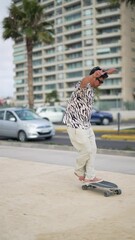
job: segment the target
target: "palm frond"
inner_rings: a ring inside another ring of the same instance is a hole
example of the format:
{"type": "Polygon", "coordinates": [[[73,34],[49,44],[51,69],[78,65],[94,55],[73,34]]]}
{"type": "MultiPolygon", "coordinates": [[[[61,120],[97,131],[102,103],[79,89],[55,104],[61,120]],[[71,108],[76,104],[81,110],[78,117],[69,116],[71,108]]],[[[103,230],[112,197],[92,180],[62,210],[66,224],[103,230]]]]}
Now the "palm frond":
{"type": "Polygon", "coordinates": [[[3,37],[5,40],[9,38],[11,38],[15,40],[16,38],[21,36],[21,34],[19,33],[16,21],[13,20],[15,19],[8,17],[4,19],[3,22],[2,21],[4,31],[3,32],[3,37]]]}
{"type": "Polygon", "coordinates": [[[117,4],[126,3],[127,6],[135,6],[135,0],[110,0],[110,3],[113,4],[117,4]]]}

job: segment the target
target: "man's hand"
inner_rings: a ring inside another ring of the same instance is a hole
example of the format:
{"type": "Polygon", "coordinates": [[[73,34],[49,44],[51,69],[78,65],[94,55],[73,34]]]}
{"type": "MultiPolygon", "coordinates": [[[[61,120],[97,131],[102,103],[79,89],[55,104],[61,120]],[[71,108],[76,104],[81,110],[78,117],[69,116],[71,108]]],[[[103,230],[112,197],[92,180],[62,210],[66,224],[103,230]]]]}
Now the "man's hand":
{"type": "Polygon", "coordinates": [[[118,70],[114,68],[111,68],[105,71],[107,74],[112,74],[116,72],[118,72],[118,70]]]}
{"type": "Polygon", "coordinates": [[[103,70],[98,70],[92,74],[94,78],[98,78],[104,73],[103,70]]]}

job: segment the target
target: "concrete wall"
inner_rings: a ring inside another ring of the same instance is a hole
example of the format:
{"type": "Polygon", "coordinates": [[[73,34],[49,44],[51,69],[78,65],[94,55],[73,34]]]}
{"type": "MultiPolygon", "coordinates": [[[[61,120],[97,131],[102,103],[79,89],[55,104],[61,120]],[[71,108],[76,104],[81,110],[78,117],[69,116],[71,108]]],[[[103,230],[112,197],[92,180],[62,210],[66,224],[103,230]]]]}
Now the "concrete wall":
{"type": "Polygon", "coordinates": [[[135,110],[128,111],[120,110],[114,110],[110,111],[105,111],[111,113],[113,116],[114,120],[117,120],[118,116],[118,113],[120,113],[120,116],[122,120],[126,120],[133,119],[135,120],[135,110]]]}

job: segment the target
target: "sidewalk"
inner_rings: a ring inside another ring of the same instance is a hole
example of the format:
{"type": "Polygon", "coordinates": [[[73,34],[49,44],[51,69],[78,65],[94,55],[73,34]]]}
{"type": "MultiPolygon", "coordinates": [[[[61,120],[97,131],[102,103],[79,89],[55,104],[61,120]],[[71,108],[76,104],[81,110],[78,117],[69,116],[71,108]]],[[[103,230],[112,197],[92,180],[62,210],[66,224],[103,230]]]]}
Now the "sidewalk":
{"type": "Polygon", "coordinates": [[[94,191],[83,191],[81,188],[81,184],[74,175],[72,167],[41,163],[37,162],[25,161],[14,159],[2,158],[1,156],[0,161],[0,240],[85,240],[120,240],[118,239],[126,240],[128,239],[133,240],[135,235],[135,210],[134,206],[135,192],[134,190],[135,176],[131,175],[108,172],[98,172],[98,175],[113,182],[117,183],[122,190],[122,195],[116,195],[108,198],[104,197],[102,193],[94,191]]]}

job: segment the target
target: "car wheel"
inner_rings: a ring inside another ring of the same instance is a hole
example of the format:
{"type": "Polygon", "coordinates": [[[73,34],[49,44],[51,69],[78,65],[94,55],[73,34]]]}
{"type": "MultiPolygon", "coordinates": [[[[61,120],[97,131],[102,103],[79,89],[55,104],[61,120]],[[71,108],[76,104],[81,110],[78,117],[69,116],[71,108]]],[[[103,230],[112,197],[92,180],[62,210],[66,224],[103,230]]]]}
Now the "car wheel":
{"type": "Polygon", "coordinates": [[[25,132],[24,131],[20,131],[18,134],[18,139],[20,142],[24,142],[27,141],[27,137],[25,132]]]}
{"type": "Polygon", "coordinates": [[[110,123],[109,119],[107,118],[103,118],[102,123],[104,125],[109,125],[110,123]]]}

